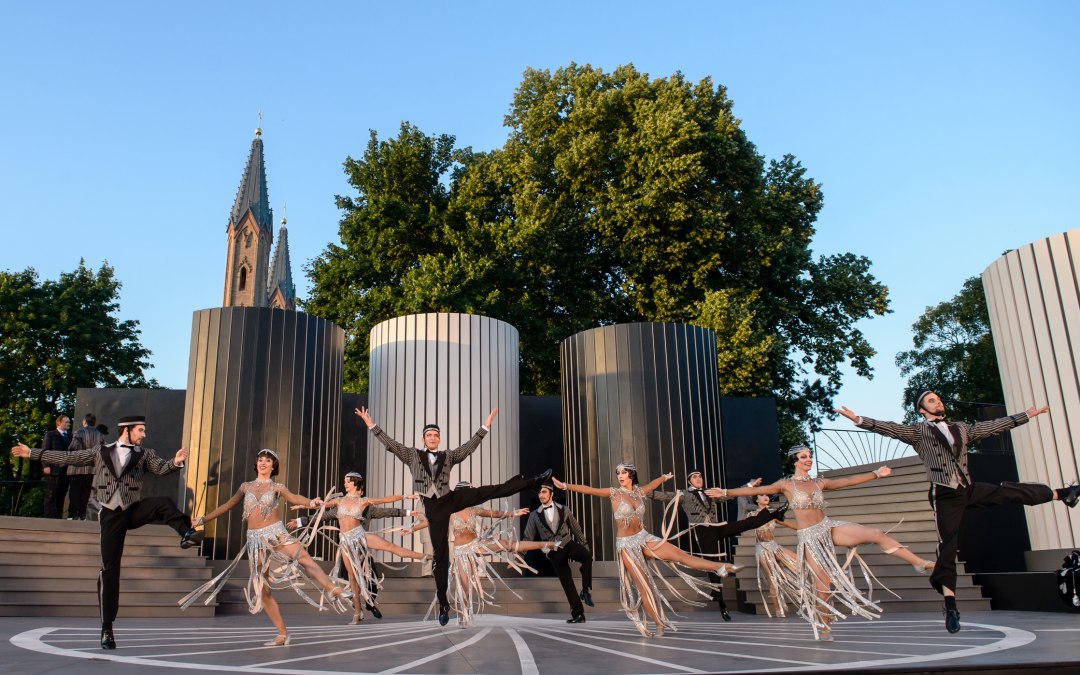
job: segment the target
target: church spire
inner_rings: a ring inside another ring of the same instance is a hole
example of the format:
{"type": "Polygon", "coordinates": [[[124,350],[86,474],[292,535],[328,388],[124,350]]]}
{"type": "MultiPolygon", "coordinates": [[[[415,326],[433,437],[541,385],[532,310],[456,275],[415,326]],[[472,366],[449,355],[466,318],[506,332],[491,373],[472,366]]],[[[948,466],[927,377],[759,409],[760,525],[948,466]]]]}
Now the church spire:
{"type": "Polygon", "coordinates": [[[247,162],[230,216],[230,223],[237,227],[249,209],[257,225],[268,233],[272,233],[273,215],[269,203],[264,156],[261,125],[260,120],[260,127],[256,129],[247,162]]]}
{"type": "Polygon", "coordinates": [[[268,306],[285,309],[295,309],[295,287],[293,283],[286,225],[285,209],[283,206],[283,215],[278,233],[277,243],[270,269],[270,278],[268,290],[268,306]]]}
{"type": "Polygon", "coordinates": [[[239,306],[266,307],[268,302],[266,291],[269,278],[270,256],[273,237],[273,215],[269,201],[264,156],[260,113],[260,121],[254,137],[235,201],[228,220],[227,231],[228,246],[223,301],[223,306],[239,306]]]}

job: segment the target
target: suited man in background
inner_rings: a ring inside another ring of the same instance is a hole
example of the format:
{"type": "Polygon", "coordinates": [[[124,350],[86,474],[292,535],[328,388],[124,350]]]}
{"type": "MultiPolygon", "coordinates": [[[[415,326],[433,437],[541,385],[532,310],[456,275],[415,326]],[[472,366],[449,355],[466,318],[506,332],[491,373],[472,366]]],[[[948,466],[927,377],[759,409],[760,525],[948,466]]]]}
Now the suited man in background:
{"type": "Polygon", "coordinates": [[[571,609],[571,618],[566,623],[582,623],[586,622],[583,604],[594,605],[591,595],[593,557],[579,523],[570,509],[553,501],[554,487],[549,483],[544,483],[539,487],[540,508],[530,513],[522,539],[526,541],[557,541],[561,543],[560,548],[547,552],[547,556],[559,579],[571,609]],[[569,564],[571,560],[581,564],[582,589],[579,595],[576,589],[569,564]]]}
{"type": "MultiPolygon", "coordinates": [[[[68,490],[69,482],[63,465],[46,463],[43,467],[42,471],[45,481],[45,486],[43,498],[43,517],[58,519],[62,517],[63,506],[68,490]]],[[[70,432],[71,420],[67,415],[59,415],[55,421],[56,428],[45,433],[42,440],[42,449],[54,452],[67,452],[71,443],[71,436],[70,432]]]]}
{"type": "MultiPolygon", "coordinates": [[[[86,520],[87,507],[90,496],[94,469],[92,465],[80,466],[68,465],[67,471],[69,495],[68,514],[68,520],[86,520]]],[[[71,443],[68,449],[72,453],[87,449],[91,449],[104,444],[104,435],[97,427],[96,416],[92,413],[87,413],[82,420],[82,427],[73,434],[71,443]]]]}
{"type": "Polygon", "coordinates": [[[127,416],[120,419],[118,425],[118,441],[73,453],[30,448],[21,442],[10,450],[13,456],[52,464],[93,466],[93,497],[100,505],[100,548],[102,564],[98,582],[99,609],[102,623],[100,643],[103,649],[116,649],[113,626],[118,610],[120,583],[121,560],[127,532],[153,522],[163,522],[181,534],[181,548],[189,548],[201,542],[203,533],[192,528],[190,517],[179,510],[173,500],[165,497],[139,498],[146,472],[162,475],[177,471],[183,467],[188,452],[182,447],[170,461],[157,456],[153,450],[140,446],[146,435],[146,425],[144,416],[127,416]]]}
{"type": "Polygon", "coordinates": [[[899,440],[912,446],[922,461],[931,486],[928,497],[934,512],[938,538],[937,557],[930,581],[934,589],[943,596],[945,621],[947,632],[956,633],[962,628],[955,597],[957,575],[956,564],[961,523],[966,509],[1008,503],[1035,505],[1059,500],[1069,507],[1074,507],[1080,499],[1080,486],[1076,485],[1055,490],[1044,484],[1008,482],[996,484],[974,482],[968,469],[968,445],[1012,429],[1048,411],[1048,406],[1038,409],[1031,407],[1027,411],[994,420],[981,421],[974,424],[947,421],[944,404],[936,393],[926,389],[915,398],[915,410],[924,416],[923,421],[912,424],[899,424],[860,416],[843,406],[835,410],[860,428],[899,440]]]}
{"type": "Polygon", "coordinates": [[[490,412],[485,422],[466,443],[452,450],[440,450],[441,432],[439,425],[429,423],[422,428],[424,449],[409,448],[387,435],[373,420],[365,407],[354,410],[377,440],[408,467],[413,479],[413,491],[421,497],[426,518],[429,524],[434,555],[433,566],[439,610],[439,624],[445,626],[449,621],[449,604],[447,596],[449,557],[449,519],[454,512],[500,497],[507,497],[528,489],[536,489],[542,481],[551,477],[551,469],[531,479],[518,475],[501,484],[453,489],[450,482],[450,471],[453,466],[463,461],[478,448],[498,412],[497,408],[490,412]]]}

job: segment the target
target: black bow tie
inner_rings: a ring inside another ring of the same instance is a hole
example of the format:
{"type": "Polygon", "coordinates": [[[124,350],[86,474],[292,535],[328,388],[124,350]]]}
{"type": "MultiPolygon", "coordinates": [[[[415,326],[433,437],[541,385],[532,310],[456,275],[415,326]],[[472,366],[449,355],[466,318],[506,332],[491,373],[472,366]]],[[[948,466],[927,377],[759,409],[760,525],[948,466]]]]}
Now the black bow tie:
{"type": "Polygon", "coordinates": [[[549,509],[553,509],[555,507],[552,505],[547,505],[549,506],[544,506],[540,507],[539,511],[542,512],[549,509]]]}
{"type": "Polygon", "coordinates": [[[120,444],[118,444],[118,447],[121,448],[133,449],[135,446],[120,444]]]}

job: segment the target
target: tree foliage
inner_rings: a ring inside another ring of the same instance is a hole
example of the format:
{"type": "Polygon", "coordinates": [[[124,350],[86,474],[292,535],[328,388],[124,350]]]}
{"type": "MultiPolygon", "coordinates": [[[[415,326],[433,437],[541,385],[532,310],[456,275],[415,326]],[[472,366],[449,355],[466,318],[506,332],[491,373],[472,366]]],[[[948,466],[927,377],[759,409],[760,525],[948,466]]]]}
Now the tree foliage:
{"type": "MultiPolygon", "coordinates": [[[[118,319],[120,282],[115,279],[113,268],[104,263],[96,273],[81,262],[76,270],[61,274],[58,280],[40,281],[32,267],[20,272],[0,271],[0,410],[0,436],[9,446],[17,440],[38,448],[43,432],[53,428],[56,415],[72,413],[78,387],[150,387],[158,385],[144,376],[150,352],[139,344],[138,321],[118,319]]],[[[40,497],[32,493],[20,493],[8,483],[0,495],[0,511],[29,515],[40,509],[40,497]]],[[[0,460],[0,474],[5,482],[27,477],[29,462],[12,462],[6,451],[0,460]]]]}
{"type": "Polygon", "coordinates": [[[898,353],[895,360],[903,375],[910,376],[904,391],[904,401],[909,420],[922,419],[911,408],[918,393],[929,388],[946,400],[1001,404],[1004,397],[989,321],[989,315],[981,276],[966,279],[961,290],[952,298],[926,310],[912,326],[914,349],[898,353]]]}
{"type": "Polygon", "coordinates": [[[823,199],[820,187],[793,156],[767,162],[743,133],[724,88],[707,78],[694,84],[679,74],[655,80],[627,65],[610,72],[574,64],[556,71],[526,70],[505,119],[510,132],[505,145],[485,154],[454,146],[453,136],[428,136],[404,122],[396,138],[380,141],[373,132],[362,159],[347,158],[344,168],[356,196],[338,197],[341,244],[332,244],[307,267],[313,291],[304,309],[341,324],[348,334],[346,380],[351,391],[367,389],[367,334],[376,323],[402,314],[433,311],[474,312],[509,322],[520,330],[523,393],[554,394],[559,388],[558,344],[569,335],[595,326],[632,321],[677,321],[706,326],[717,331],[723,394],[778,397],[786,439],[830,410],[844,363],[869,378],[872,349],[856,326],[859,319],[888,312],[887,290],[869,274],[869,260],[849,254],[813,258],[809,247],[823,199]]]}

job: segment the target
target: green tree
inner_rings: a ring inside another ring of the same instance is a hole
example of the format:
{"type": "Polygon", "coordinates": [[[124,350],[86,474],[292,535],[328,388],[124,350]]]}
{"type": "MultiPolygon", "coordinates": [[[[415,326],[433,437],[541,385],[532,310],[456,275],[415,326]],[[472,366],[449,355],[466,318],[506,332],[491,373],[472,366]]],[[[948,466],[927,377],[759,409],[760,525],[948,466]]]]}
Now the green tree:
{"type": "MultiPolygon", "coordinates": [[[[144,376],[150,352],[139,344],[138,321],[118,319],[120,282],[115,279],[113,269],[105,263],[95,274],[82,260],[76,270],[61,274],[59,279],[40,282],[32,267],[20,272],[0,272],[0,410],[0,435],[10,446],[16,439],[37,447],[44,432],[52,428],[56,415],[72,413],[78,387],[152,387],[158,384],[144,376]]],[[[28,492],[11,482],[28,477],[29,462],[12,462],[6,451],[0,460],[0,477],[5,481],[0,492],[0,512],[36,515],[40,510],[40,487],[28,492]]]]}
{"type": "Polygon", "coordinates": [[[872,349],[855,325],[859,319],[888,312],[887,290],[869,274],[869,260],[849,254],[813,258],[809,246],[823,201],[820,188],[792,156],[766,162],[743,132],[724,89],[707,78],[692,84],[680,74],[655,80],[627,65],[610,72],[573,64],[555,72],[526,70],[505,120],[510,132],[505,145],[486,154],[454,148],[452,136],[430,137],[404,123],[397,138],[380,142],[373,133],[362,160],[346,160],[346,174],[359,196],[342,198],[341,245],[332,245],[308,266],[313,292],[304,308],[341,324],[349,334],[347,386],[361,391],[367,387],[367,333],[374,324],[404,312],[472,311],[507,321],[520,329],[523,393],[558,393],[558,344],[569,335],[594,326],[631,321],[677,321],[703,325],[717,331],[723,394],[778,397],[786,441],[830,411],[843,363],[869,378],[872,349]]]}
{"type": "Polygon", "coordinates": [[[922,391],[930,389],[936,392],[942,399],[1001,404],[1004,397],[989,321],[988,309],[981,276],[966,279],[961,290],[952,298],[926,310],[912,326],[914,349],[898,353],[895,360],[902,374],[909,377],[903,396],[908,421],[922,418],[912,408],[916,396],[922,391]]]}

